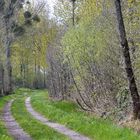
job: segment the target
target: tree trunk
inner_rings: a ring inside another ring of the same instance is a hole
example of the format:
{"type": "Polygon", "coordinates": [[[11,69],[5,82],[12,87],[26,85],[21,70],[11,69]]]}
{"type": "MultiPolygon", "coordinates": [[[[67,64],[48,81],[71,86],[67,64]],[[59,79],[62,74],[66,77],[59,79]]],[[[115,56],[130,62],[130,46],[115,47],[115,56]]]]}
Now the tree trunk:
{"type": "Polygon", "coordinates": [[[11,28],[9,27],[11,26],[10,23],[10,19],[5,17],[3,20],[3,24],[5,25],[5,38],[4,42],[5,52],[5,60],[6,58],[5,62],[5,66],[4,81],[4,91],[6,95],[9,95],[12,91],[12,72],[11,57],[11,51],[12,37],[10,31],[11,28]]]}
{"type": "Polygon", "coordinates": [[[11,58],[11,47],[10,49],[11,45],[11,41],[10,37],[7,36],[5,42],[6,53],[5,68],[6,68],[5,73],[5,87],[4,91],[6,95],[9,95],[12,91],[12,73],[11,58]]]}
{"type": "Polygon", "coordinates": [[[4,94],[4,71],[3,66],[0,61],[0,96],[3,96],[4,94]]]}
{"type": "Polygon", "coordinates": [[[40,89],[41,87],[41,69],[40,64],[38,64],[37,69],[37,89],[40,89]]]}
{"type": "Polygon", "coordinates": [[[26,84],[26,65],[24,61],[23,68],[23,87],[27,86],[26,85],[25,82],[26,84]]]}
{"type": "Polygon", "coordinates": [[[46,69],[44,67],[44,81],[43,79],[44,88],[46,88],[46,69]]]}
{"type": "Polygon", "coordinates": [[[125,67],[126,72],[129,85],[129,88],[131,95],[133,103],[133,111],[134,119],[140,119],[140,96],[139,96],[137,87],[135,79],[133,70],[132,65],[131,59],[130,56],[128,41],[126,36],[126,32],[124,23],[123,18],[121,6],[121,1],[119,0],[114,0],[115,4],[117,18],[119,34],[120,38],[120,41],[122,49],[124,61],[125,67]]]}
{"type": "Polygon", "coordinates": [[[75,0],[72,0],[72,11],[73,17],[72,18],[73,26],[75,26],[75,0]]]}

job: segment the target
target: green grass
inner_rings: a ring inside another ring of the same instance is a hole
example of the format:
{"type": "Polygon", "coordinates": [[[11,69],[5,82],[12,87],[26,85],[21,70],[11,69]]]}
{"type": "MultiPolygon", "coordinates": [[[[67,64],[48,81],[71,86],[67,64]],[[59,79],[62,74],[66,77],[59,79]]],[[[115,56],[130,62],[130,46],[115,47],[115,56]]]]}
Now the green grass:
{"type": "Polygon", "coordinates": [[[79,111],[78,107],[75,104],[67,102],[68,101],[58,102],[50,101],[48,100],[48,96],[46,91],[37,91],[36,94],[33,95],[31,99],[32,104],[34,109],[39,112],[43,115],[47,117],[49,119],[53,121],[58,122],[65,125],[70,128],[87,136],[91,138],[91,139],[100,140],[140,140],[140,136],[139,136],[134,132],[131,130],[127,128],[122,128],[117,126],[111,122],[110,121],[106,121],[101,119],[90,116],[89,117],[86,113],[79,111]]]}
{"type": "Polygon", "coordinates": [[[38,121],[33,118],[27,111],[25,107],[25,103],[24,102],[25,98],[17,98],[14,102],[12,106],[12,112],[14,117],[23,129],[35,140],[67,140],[69,139],[65,136],[57,132],[45,125],[44,125],[38,121]]]}

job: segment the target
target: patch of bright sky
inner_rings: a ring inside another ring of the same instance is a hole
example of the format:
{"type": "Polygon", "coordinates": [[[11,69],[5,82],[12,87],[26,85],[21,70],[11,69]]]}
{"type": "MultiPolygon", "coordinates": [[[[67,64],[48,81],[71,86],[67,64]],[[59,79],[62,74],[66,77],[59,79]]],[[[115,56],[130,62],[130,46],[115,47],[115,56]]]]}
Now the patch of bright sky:
{"type": "MultiPolygon", "coordinates": [[[[33,0],[33,1],[37,2],[41,1],[39,2],[46,2],[46,8],[48,8],[49,5],[49,15],[51,17],[55,16],[53,15],[54,11],[54,6],[56,2],[56,0],[33,0]]],[[[48,11],[48,10],[47,10],[47,11],[48,11]]]]}
{"type": "Polygon", "coordinates": [[[50,8],[49,7],[50,11],[50,16],[53,16],[54,11],[54,7],[56,0],[46,0],[50,8]]]}
{"type": "Polygon", "coordinates": [[[50,7],[50,8],[53,12],[53,8],[55,4],[56,0],[46,0],[46,1],[50,7]]]}

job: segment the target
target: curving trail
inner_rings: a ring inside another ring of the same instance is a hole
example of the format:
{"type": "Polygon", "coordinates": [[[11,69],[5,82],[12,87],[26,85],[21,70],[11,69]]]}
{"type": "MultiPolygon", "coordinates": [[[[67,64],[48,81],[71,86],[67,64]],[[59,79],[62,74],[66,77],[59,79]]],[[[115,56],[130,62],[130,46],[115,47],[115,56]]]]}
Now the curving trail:
{"type": "Polygon", "coordinates": [[[3,111],[3,114],[2,119],[5,123],[5,125],[8,130],[10,135],[13,136],[14,139],[17,140],[32,140],[32,139],[28,134],[23,131],[23,130],[15,120],[12,115],[11,111],[11,107],[13,102],[13,100],[12,100],[8,102],[5,107],[3,111]]]}
{"type": "Polygon", "coordinates": [[[49,121],[49,120],[34,110],[31,105],[30,101],[30,97],[29,97],[25,100],[25,104],[28,111],[33,117],[41,122],[46,125],[52,128],[58,132],[67,136],[71,139],[74,140],[90,140],[89,138],[79,134],[79,133],[76,132],[67,128],[63,125],[49,121]]]}

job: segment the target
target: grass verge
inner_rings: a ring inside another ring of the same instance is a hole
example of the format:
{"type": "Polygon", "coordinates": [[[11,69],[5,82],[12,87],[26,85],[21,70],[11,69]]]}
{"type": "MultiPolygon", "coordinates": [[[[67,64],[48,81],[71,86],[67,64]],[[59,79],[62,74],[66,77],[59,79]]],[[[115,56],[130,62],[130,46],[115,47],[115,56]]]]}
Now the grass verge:
{"type": "Polygon", "coordinates": [[[111,122],[106,120],[99,119],[92,116],[88,116],[86,113],[79,111],[78,107],[75,104],[64,101],[63,102],[59,102],[49,101],[47,96],[48,96],[46,91],[37,91],[31,98],[31,102],[34,109],[39,112],[47,118],[51,120],[67,126],[67,127],[76,131],[87,136],[92,139],[99,140],[140,140],[140,136],[139,136],[134,132],[131,130],[127,128],[122,128],[117,126],[111,122]]]}

